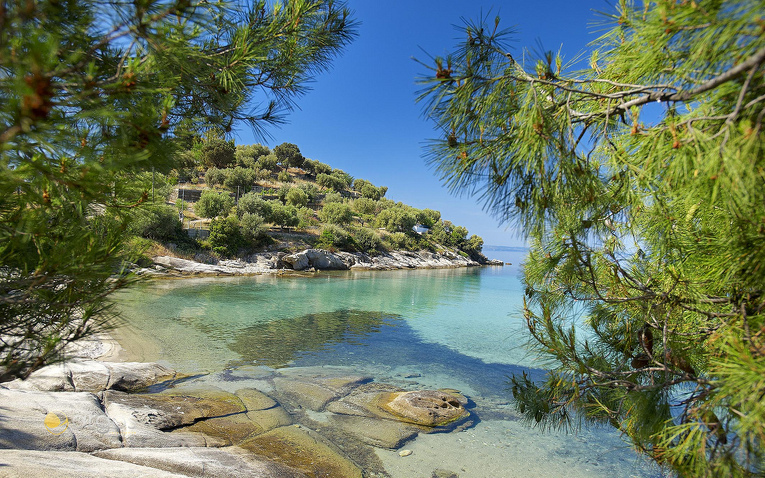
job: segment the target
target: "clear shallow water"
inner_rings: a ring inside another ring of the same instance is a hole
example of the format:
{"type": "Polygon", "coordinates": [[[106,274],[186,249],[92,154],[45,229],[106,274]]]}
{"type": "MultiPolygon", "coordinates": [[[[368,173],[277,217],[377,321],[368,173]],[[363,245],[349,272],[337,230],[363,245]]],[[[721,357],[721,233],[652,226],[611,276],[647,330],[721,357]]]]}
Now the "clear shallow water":
{"type": "MultiPolygon", "coordinates": [[[[373,376],[375,380],[408,388],[456,388],[472,399],[480,423],[465,432],[421,436],[406,446],[416,452],[405,460],[392,451],[378,450],[377,454],[393,477],[429,477],[434,468],[446,468],[464,477],[563,476],[655,476],[656,471],[645,465],[614,433],[603,430],[587,431],[577,436],[542,434],[521,425],[508,403],[507,376],[531,368],[534,375],[542,375],[524,349],[524,327],[520,309],[523,295],[516,266],[432,270],[322,273],[304,277],[273,277],[212,278],[153,281],[120,295],[120,304],[126,323],[116,334],[126,348],[129,359],[163,362],[184,373],[236,373],[239,366],[255,364],[276,368],[300,366],[337,366],[373,376]]],[[[501,257],[517,263],[518,257],[501,257]]]]}

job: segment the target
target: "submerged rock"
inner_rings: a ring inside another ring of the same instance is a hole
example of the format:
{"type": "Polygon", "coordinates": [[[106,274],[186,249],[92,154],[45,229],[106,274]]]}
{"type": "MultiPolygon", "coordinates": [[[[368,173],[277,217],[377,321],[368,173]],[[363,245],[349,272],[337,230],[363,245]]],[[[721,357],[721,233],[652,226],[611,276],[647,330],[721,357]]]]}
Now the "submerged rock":
{"type": "Polygon", "coordinates": [[[304,408],[315,411],[321,411],[331,402],[345,396],[358,386],[371,381],[371,377],[365,376],[350,376],[331,372],[327,369],[301,368],[283,370],[281,374],[273,379],[276,394],[285,398],[285,400],[304,408]]]}
{"type": "Polygon", "coordinates": [[[300,470],[310,477],[345,478],[362,478],[362,470],[352,461],[343,454],[337,447],[317,433],[304,427],[289,426],[278,428],[243,443],[239,446],[256,454],[300,470]]]}
{"type": "Polygon", "coordinates": [[[349,415],[332,415],[329,419],[330,424],[354,436],[362,442],[369,445],[381,448],[392,449],[397,449],[409,440],[416,436],[421,430],[420,428],[400,422],[396,421],[382,419],[349,415]]]}

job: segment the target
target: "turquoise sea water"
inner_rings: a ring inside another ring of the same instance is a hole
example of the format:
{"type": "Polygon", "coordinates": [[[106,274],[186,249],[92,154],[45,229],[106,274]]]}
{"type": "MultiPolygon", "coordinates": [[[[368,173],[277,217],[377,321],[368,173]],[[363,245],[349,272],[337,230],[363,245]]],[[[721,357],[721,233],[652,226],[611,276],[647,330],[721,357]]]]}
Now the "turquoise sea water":
{"type": "Polygon", "coordinates": [[[534,377],[544,374],[526,352],[523,320],[520,312],[522,289],[518,277],[520,253],[497,253],[491,255],[515,263],[511,266],[433,270],[317,273],[303,277],[257,276],[253,277],[156,280],[120,295],[120,305],[125,321],[122,332],[130,359],[161,361],[185,373],[233,374],[239,366],[256,364],[274,368],[325,365],[338,366],[373,376],[375,380],[410,388],[456,388],[473,400],[479,421],[473,429],[447,436],[420,436],[410,445],[415,451],[414,459],[404,461],[396,454],[382,450],[378,453],[392,476],[429,476],[435,463],[449,463],[460,477],[529,476],[656,476],[656,470],[650,468],[612,432],[605,430],[587,431],[579,435],[545,434],[524,428],[508,404],[507,375],[529,369],[534,377]],[[440,445],[467,449],[464,456],[439,450],[440,445]],[[472,436],[478,449],[470,449],[467,439],[472,436]]]}

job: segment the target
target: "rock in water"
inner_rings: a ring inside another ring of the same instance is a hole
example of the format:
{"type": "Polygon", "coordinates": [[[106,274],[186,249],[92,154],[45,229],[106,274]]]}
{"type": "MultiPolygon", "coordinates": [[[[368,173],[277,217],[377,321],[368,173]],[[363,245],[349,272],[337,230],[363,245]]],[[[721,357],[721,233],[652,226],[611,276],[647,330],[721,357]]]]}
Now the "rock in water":
{"type": "Polygon", "coordinates": [[[384,395],[381,408],[407,422],[430,427],[442,426],[468,416],[469,412],[465,409],[459,399],[453,395],[443,391],[423,390],[408,392],[397,392],[384,395]]]}

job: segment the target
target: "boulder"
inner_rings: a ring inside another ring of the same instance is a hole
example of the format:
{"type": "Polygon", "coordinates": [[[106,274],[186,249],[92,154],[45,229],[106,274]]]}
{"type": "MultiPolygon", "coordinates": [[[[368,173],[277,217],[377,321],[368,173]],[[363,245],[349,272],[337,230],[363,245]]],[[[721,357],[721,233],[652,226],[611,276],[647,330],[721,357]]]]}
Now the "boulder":
{"type": "Polygon", "coordinates": [[[311,267],[318,270],[347,270],[349,267],[341,257],[328,251],[319,249],[308,249],[300,252],[282,257],[283,262],[290,265],[293,270],[305,270],[311,267]]]}
{"type": "Polygon", "coordinates": [[[430,390],[401,392],[382,394],[380,404],[382,409],[391,413],[403,421],[419,425],[430,427],[442,426],[467,417],[469,413],[455,395],[443,391],[430,390]]]}
{"type": "Polygon", "coordinates": [[[97,397],[91,393],[81,392],[54,392],[0,389],[0,448],[25,449],[51,451],[81,451],[85,452],[122,446],[122,435],[119,427],[105,414],[97,397]]]}
{"type": "Polygon", "coordinates": [[[370,383],[359,386],[349,394],[339,400],[329,403],[326,408],[327,411],[337,414],[364,417],[370,417],[389,420],[397,420],[398,417],[384,410],[379,406],[382,396],[387,396],[393,393],[404,391],[399,388],[391,385],[376,383],[370,383]]]}
{"type": "Polygon", "coordinates": [[[310,262],[307,256],[303,251],[298,253],[292,254],[283,257],[282,262],[287,265],[291,268],[298,271],[304,270],[310,268],[310,262]]]}
{"type": "Polygon", "coordinates": [[[242,443],[241,447],[256,454],[298,469],[311,477],[354,478],[362,478],[362,470],[335,446],[320,435],[306,428],[294,426],[288,426],[275,429],[242,443]]]}
{"type": "Polygon", "coordinates": [[[244,477],[267,478],[301,478],[306,476],[302,473],[289,467],[260,459],[242,449],[234,447],[218,448],[208,448],[189,447],[185,448],[130,448],[110,450],[95,453],[96,456],[119,462],[124,462],[174,473],[179,473],[183,476],[190,477],[244,477]]]}

